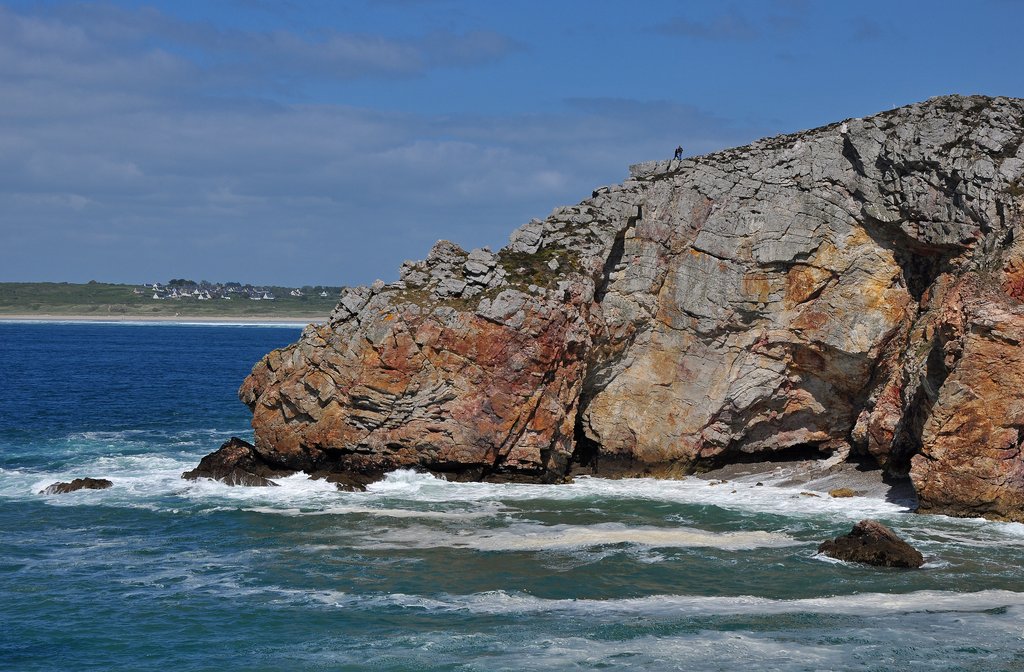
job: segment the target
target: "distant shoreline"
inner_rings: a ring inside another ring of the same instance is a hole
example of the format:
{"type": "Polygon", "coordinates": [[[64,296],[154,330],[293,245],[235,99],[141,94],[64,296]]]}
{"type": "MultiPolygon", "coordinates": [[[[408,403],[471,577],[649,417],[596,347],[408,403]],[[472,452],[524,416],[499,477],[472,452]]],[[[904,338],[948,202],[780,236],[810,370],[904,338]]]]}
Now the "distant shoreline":
{"type": "Polygon", "coordinates": [[[178,315],[109,315],[55,314],[0,314],[0,322],[76,322],[131,323],[197,323],[220,324],[270,324],[293,325],[327,321],[328,316],[285,316],[279,315],[262,317],[258,316],[214,316],[206,315],[200,316],[178,315]]]}

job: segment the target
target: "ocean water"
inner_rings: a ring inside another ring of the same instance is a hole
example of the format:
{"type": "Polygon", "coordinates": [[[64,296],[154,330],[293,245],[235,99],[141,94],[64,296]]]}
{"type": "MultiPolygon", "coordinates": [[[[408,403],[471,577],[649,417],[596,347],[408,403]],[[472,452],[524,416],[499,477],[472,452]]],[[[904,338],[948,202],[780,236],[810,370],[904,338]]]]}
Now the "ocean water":
{"type": "Polygon", "coordinates": [[[299,475],[280,480],[280,487],[246,489],[178,478],[232,434],[251,438],[247,410],[234,397],[238,384],[261,354],[298,338],[298,327],[0,323],[0,670],[736,670],[1024,670],[1024,525],[913,514],[898,500],[810,498],[763,477],[714,486],[695,478],[680,481],[583,479],[561,486],[454,484],[403,470],[362,493],[346,493],[299,475]],[[818,557],[817,545],[868,516],[883,520],[924,552],[928,564],[919,571],[871,569],[818,557]],[[40,496],[45,485],[82,476],[110,478],[112,489],[40,496]]]}

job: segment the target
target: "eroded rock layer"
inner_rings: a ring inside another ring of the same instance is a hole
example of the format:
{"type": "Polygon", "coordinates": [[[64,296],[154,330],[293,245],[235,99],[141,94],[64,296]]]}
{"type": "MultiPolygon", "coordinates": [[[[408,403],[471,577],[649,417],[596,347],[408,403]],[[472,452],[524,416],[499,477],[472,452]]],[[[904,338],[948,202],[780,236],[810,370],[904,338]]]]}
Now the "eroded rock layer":
{"type": "Polygon", "coordinates": [[[1024,202],[1024,100],[953,96],[692,159],[636,165],[625,183],[599,189],[589,199],[522,226],[498,253],[438,243],[423,262],[405,262],[398,282],[346,290],[327,324],[307,328],[298,343],[265,356],[242,385],[240,396],[253,411],[256,450],[273,465],[310,471],[338,471],[371,478],[395,467],[414,466],[465,478],[558,481],[573,473],[674,475],[738,460],[797,452],[848,452],[914,479],[924,509],[1023,519],[1021,442],[1024,317],[1024,246],[1019,242],[1024,202]]]}

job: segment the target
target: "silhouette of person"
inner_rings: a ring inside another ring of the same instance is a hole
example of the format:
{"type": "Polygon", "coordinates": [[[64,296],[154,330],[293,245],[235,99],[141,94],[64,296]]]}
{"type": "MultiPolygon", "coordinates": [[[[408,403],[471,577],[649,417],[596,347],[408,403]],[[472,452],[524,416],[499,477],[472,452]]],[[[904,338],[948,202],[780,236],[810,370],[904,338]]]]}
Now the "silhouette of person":
{"type": "Polygon", "coordinates": [[[681,146],[677,146],[674,153],[674,159],[678,160],[682,158],[683,149],[681,146]]]}

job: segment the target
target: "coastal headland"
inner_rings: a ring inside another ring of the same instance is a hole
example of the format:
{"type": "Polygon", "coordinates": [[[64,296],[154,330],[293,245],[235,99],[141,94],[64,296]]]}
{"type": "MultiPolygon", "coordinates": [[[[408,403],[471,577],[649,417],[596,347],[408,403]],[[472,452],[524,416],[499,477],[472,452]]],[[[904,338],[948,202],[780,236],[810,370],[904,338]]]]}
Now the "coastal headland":
{"type": "Polygon", "coordinates": [[[624,183],[596,189],[588,199],[521,226],[498,252],[438,242],[424,261],[404,263],[397,282],[345,289],[327,324],[308,326],[297,343],[264,356],[241,386],[240,397],[253,410],[254,456],[269,469],[335,473],[363,483],[396,468],[413,467],[460,480],[559,482],[577,475],[675,477],[737,463],[829,457],[871,464],[889,478],[911,478],[922,511],[1024,521],[1024,99],[948,96],[704,156],[638,164],[624,183]]]}

